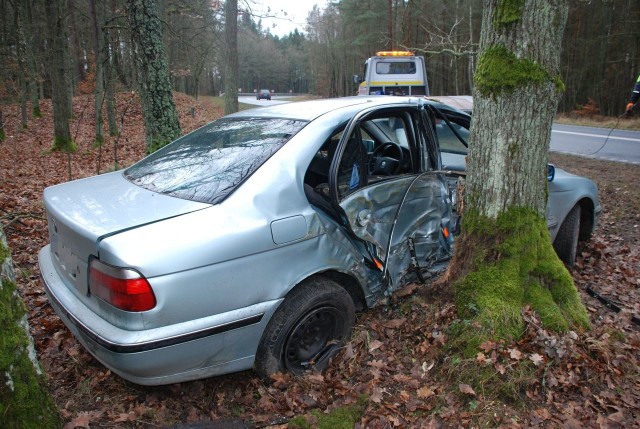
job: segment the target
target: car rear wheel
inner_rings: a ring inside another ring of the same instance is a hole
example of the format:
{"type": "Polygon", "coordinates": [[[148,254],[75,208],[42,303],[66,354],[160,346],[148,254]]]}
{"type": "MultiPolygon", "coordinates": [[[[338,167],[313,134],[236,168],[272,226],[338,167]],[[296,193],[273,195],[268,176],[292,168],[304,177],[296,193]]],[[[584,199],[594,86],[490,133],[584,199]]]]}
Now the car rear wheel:
{"type": "Polygon", "coordinates": [[[554,241],[553,246],[558,256],[567,266],[572,267],[575,261],[577,250],[577,246],[579,234],[581,211],[580,205],[576,204],[567,215],[562,224],[554,241]]]}
{"type": "Polygon", "coordinates": [[[323,370],[331,358],[349,338],[355,319],[355,311],[354,304],[348,292],[333,281],[323,278],[313,278],[300,285],[288,294],[269,322],[258,347],[254,368],[263,379],[268,380],[273,373],[288,371],[298,375],[308,370],[323,370]]]}

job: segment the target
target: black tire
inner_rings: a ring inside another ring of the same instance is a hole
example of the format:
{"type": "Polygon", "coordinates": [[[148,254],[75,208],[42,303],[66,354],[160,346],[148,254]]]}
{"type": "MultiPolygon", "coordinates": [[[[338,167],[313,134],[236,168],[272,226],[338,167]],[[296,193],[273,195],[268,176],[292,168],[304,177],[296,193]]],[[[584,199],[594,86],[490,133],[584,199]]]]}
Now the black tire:
{"type": "Polygon", "coordinates": [[[581,208],[577,203],[567,215],[562,224],[554,241],[553,246],[558,256],[567,266],[572,267],[574,266],[577,250],[577,246],[579,235],[581,211],[581,208]]]}
{"type": "Polygon", "coordinates": [[[268,381],[273,373],[288,371],[297,375],[313,369],[323,371],[330,359],[349,338],[355,319],[355,310],[353,300],[347,291],[331,280],[319,277],[310,279],[296,287],[288,294],[267,325],[257,350],[254,369],[263,379],[268,381]]]}

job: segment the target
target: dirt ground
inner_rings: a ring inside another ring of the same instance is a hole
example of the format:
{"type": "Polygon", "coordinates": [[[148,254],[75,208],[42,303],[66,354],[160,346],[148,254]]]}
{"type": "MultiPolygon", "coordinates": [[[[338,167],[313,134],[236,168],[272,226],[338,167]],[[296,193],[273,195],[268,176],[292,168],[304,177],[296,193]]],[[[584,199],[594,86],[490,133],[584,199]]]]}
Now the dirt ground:
{"type": "MultiPolygon", "coordinates": [[[[211,420],[218,421],[218,427],[261,427],[285,424],[299,415],[318,425],[319,417],[339,408],[354,411],[357,428],[424,427],[576,427],[603,428],[637,427],[640,420],[640,326],[634,322],[640,315],[640,166],[551,154],[551,162],[569,172],[590,177],[597,183],[604,211],[592,240],[580,245],[577,263],[572,273],[591,318],[592,330],[559,336],[543,330],[535,314],[524,313],[529,325],[525,337],[513,344],[487,343],[478,352],[477,362],[483,362],[490,376],[474,386],[457,382],[457,376],[469,362],[451,359],[447,353],[447,331],[460,322],[447,289],[413,285],[394,294],[388,304],[359,315],[352,339],[326,372],[299,378],[283,375],[267,386],[250,371],[170,386],[144,387],[128,383],[106,369],[81,347],[53,312],[38,279],[37,252],[48,241],[41,194],[46,186],[112,169],[115,153],[119,165],[128,165],[143,155],[141,112],[136,100],[127,93],[119,97],[122,132],[120,139],[109,138],[101,152],[92,146],[91,98],[77,98],[72,132],[80,150],[70,157],[47,151],[52,140],[50,106],[43,104],[44,117],[31,121],[27,130],[21,130],[17,106],[3,106],[8,139],[0,144],[0,219],[8,237],[17,271],[19,289],[28,307],[30,327],[49,385],[66,427],[163,427],[186,424],[213,427],[211,420]],[[497,400],[489,392],[493,380],[516,380],[508,400],[497,400]]],[[[191,130],[221,114],[209,104],[176,95],[183,130],[191,130]]]]}

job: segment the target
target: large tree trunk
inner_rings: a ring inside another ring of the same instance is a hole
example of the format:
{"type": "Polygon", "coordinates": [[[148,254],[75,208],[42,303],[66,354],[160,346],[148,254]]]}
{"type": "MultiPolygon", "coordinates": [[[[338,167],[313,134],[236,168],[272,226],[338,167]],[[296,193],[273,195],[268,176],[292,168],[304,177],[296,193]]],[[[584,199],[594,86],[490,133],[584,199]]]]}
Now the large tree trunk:
{"type": "Polygon", "coordinates": [[[47,17],[50,41],[49,61],[54,123],[54,135],[53,150],[61,150],[69,153],[75,149],[69,126],[69,119],[71,115],[69,95],[67,88],[68,82],[67,75],[68,71],[66,67],[68,62],[66,57],[68,53],[67,44],[67,34],[65,22],[65,13],[63,13],[64,0],[52,0],[46,2],[47,17]]]}
{"type": "Polygon", "coordinates": [[[128,0],[128,16],[132,35],[137,51],[138,79],[144,114],[147,153],[150,153],[165,145],[180,136],[181,131],[175,106],[172,95],[172,89],[167,60],[164,48],[156,4],[154,0],[128,0]]]}
{"type": "Polygon", "coordinates": [[[544,218],[546,203],[546,166],[551,124],[563,86],[559,77],[559,61],[562,35],[568,8],[568,1],[548,0],[512,1],[484,0],[483,18],[479,60],[475,78],[473,123],[471,133],[462,233],[456,243],[456,251],[451,265],[452,274],[459,279],[456,283],[457,306],[462,317],[475,319],[482,329],[466,333],[466,343],[473,347],[486,338],[518,338],[524,327],[521,316],[522,306],[529,305],[538,312],[547,328],[560,331],[576,326],[588,326],[588,319],[570,275],[554,253],[544,218]]]}
{"type": "Polygon", "coordinates": [[[44,386],[45,380],[36,358],[33,342],[28,330],[27,316],[24,305],[16,291],[15,278],[11,257],[2,227],[0,230],[0,413],[3,428],[57,428],[61,426],[60,421],[55,404],[44,386]]]}
{"type": "Polygon", "coordinates": [[[230,114],[238,111],[238,59],[237,36],[237,0],[227,0],[224,7],[225,19],[225,27],[224,31],[225,37],[225,52],[226,62],[225,67],[224,86],[225,94],[224,98],[225,102],[225,114],[230,114]]]}

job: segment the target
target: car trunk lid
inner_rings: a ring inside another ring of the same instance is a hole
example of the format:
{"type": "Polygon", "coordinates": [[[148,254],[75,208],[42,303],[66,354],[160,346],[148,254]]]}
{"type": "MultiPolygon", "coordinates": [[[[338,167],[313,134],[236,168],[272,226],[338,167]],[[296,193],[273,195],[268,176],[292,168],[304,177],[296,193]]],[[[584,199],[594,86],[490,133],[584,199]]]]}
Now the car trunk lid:
{"type": "Polygon", "coordinates": [[[98,256],[98,244],[101,239],[140,226],[208,207],[208,204],[181,199],[152,192],[131,183],[124,178],[121,172],[115,172],[67,183],[63,186],[55,186],[45,189],[43,197],[47,214],[52,259],[56,269],[69,287],[74,289],[80,294],[88,294],[87,272],[90,256],[98,256]]]}

